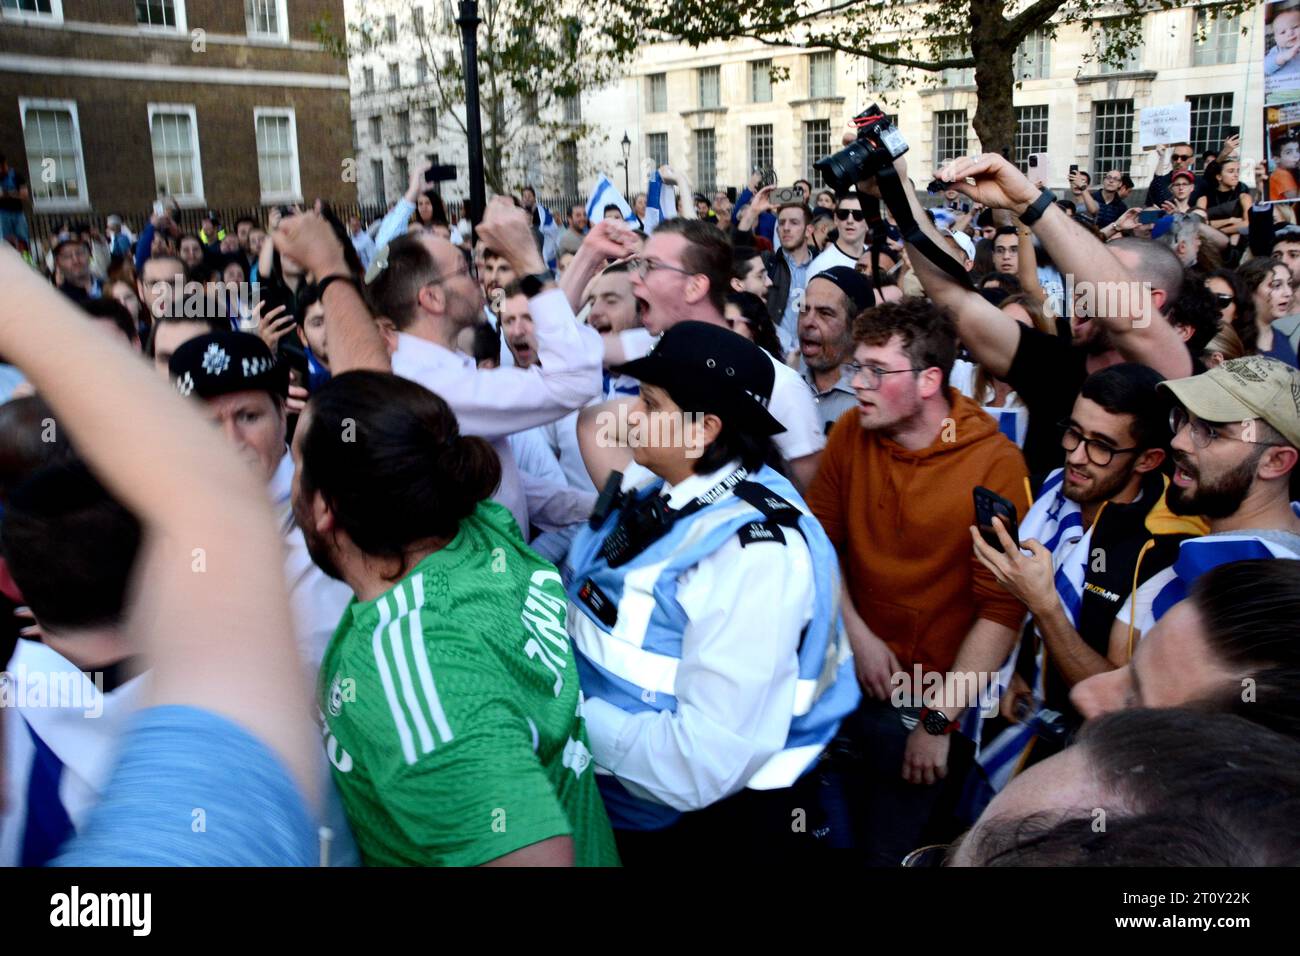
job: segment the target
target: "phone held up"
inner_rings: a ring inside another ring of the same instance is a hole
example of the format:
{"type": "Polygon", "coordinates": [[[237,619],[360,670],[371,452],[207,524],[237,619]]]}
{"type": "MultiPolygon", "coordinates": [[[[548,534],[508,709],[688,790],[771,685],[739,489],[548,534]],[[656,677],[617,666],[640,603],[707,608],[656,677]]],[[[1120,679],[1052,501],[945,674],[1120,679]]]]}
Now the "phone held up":
{"type": "Polygon", "coordinates": [[[976,486],[973,491],[977,527],[984,541],[1000,552],[1005,552],[993,522],[993,518],[998,517],[1002,519],[1003,526],[1013,541],[1019,543],[1017,513],[1015,505],[1009,500],[982,486],[976,486]]]}
{"type": "Polygon", "coordinates": [[[795,187],[789,186],[775,188],[770,195],[771,206],[776,207],[791,203],[803,203],[804,199],[802,191],[795,187]]]}

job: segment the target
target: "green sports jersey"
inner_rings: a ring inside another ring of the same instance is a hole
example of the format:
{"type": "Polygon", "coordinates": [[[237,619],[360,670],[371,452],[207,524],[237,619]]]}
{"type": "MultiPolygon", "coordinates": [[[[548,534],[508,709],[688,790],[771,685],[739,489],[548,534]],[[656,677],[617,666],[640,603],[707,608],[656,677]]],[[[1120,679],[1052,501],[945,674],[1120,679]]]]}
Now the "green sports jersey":
{"type": "Polygon", "coordinates": [[[373,601],[350,603],[321,663],[321,708],[333,773],[360,851],[368,865],[477,865],[554,836],[571,835],[578,865],[618,865],[617,851],[596,782],[580,705],[578,675],[566,632],[566,599],[557,570],[526,546],[510,513],[497,503],[483,502],[446,547],[425,557],[400,583],[373,601]]]}

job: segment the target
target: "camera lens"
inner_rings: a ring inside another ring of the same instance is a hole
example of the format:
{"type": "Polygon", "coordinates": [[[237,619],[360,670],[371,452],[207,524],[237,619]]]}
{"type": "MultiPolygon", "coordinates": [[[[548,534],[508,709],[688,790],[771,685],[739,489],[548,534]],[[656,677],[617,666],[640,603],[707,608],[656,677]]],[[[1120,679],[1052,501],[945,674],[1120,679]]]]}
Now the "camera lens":
{"type": "Polygon", "coordinates": [[[814,168],[823,175],[829,187],[838,192],[853,186],[862,179],[869,178],[873,171],[870,165],[870,150],[859,141],[855,141],[839,151],[814,163],[814,168]]]}

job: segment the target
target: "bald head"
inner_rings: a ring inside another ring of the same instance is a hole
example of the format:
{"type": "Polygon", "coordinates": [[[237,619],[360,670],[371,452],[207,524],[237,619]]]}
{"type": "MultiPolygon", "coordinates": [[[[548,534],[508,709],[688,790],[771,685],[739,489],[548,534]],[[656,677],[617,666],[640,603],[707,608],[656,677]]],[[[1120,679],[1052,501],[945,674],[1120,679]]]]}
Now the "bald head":
{"type": "Polygon", "coordinates": [[[1184,269],[1178,258],[1169,247],[1161,243],[1137,238],[1123,238],[1107,244],[1135,280],[1150,283],[1153,292],[1158,291],[1164,292],[1160,310],[1162,314],[1166,314],[1180,293],[1184,279],[1184,269]]]}

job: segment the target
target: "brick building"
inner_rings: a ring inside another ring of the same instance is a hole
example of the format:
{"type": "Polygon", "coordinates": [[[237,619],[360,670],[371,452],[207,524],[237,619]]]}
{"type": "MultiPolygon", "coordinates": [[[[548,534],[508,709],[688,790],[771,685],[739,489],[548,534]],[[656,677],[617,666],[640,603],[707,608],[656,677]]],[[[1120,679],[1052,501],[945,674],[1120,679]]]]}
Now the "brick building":
{"type": "Polygon", "coordinates": [[[355,203],[357,188],[344,163],[351,155],[347,62],[328,53],[313,36],[313,25],[327,21],[335,34],[343,31],[343,0],[0,0],[0,151],[30,179],[33,213],[98,218],[114,211],[134,219],[147,214],[161,190],[176,198],[183,209],[246,208],[324,198],[337,203],[355,203]]]}

